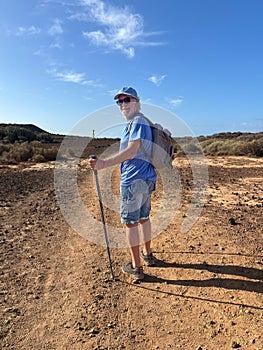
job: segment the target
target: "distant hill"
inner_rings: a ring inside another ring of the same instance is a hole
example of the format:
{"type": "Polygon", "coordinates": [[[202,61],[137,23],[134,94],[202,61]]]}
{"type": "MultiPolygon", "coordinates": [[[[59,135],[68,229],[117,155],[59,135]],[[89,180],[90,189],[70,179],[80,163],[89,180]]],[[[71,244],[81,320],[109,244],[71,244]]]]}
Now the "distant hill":
{"type": "MultiPolygon", "coordinates": [[[[176,155],[185,154],[197,154],[201,152],[207,155],[234,155],[263,156],[263,132],[254,133],[237,131],[239,132],[222,132],[207,136],[201,136],[194,138],[189,136],[183,137],[178,137],[174,138],[174,147],[176,155]]],[[[38,141],[42,144],[60,144],[62,141],[65,135],[53,134],[46,131],[32,124],[8,124],[0,123],[0,142],[7,144],[21,143],[25,142],[38,141]]],[[[92,140],[97,143],[96,147],[100,147],[108,140],[111,145],[112,138],[99,138],[92,140]]],[[[71,136],[73,144],[79,136],[74,136],[71,136]]]]}
{"type": "Polygon", "coordinates": [[[37,134],[45,133],[46,134],[50,134],[50,133],[38,127],[33,124],[25,124],[7,123],[0,123],[0,128],[5,128],[10,127],[21,128],[26,129],[33,132],[37,134]]]}
{"type": "Polygon", "coordinates": [[[11,143],[28,141],[29,142],[34,141],[38,141],[46,143],[54,142],[58,142],[56,136],[32,124],[14,124],[10,123],[6,124],[1,122],[0,127],[0,141],[7,143],[11,143]]]}
{"type": "MultiPolygon", "coordinates": [[[[235,139],[244,140],[258,139],[263,137],[263,132],[254,133],[248,132],[242,132],[238,131],[236,132],[223,132],[205,136],[203,135],[197,137],[198,141],[200,142],[212,139],[229,140],[235,139]]],[[[55,136],[64,136],[66,135],[54,134],[40,128],[37,126],[33,124],[29,124],[7,123],[0,123],[0,129],[5,129],[9,127],[18,129],[20,128],[25,129],[34,133],[39,134],[47,134],[55,136]]],[[[186,137],[179,137],[174,139],[183,139],[187,142],[191,139],[193,138],[189,136],[184,136],[186,137]]]]}

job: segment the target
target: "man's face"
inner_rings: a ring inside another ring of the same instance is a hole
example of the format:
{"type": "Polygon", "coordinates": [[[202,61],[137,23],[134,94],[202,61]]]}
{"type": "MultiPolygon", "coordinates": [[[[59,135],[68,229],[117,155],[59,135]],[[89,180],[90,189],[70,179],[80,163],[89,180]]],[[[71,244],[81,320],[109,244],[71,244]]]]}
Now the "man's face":
{"type": "Polygon", "coordinates": [[[121,113],[125,116],[127,120],[132,118],[137,111],[138,105],[138,100],[130,96],[122,94],[122,95],[119,96],[117,102],[119,106],[121,113]]]}

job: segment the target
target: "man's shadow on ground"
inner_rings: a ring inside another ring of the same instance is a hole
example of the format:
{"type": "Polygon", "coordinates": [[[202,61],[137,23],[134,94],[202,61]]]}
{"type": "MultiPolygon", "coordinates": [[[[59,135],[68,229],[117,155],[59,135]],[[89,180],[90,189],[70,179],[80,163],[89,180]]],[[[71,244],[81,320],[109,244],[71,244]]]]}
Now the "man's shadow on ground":
{"type": "Polygon", "coordinates": [[[198,264],[185,264],[171,263],[160,260],[157,259],[157,267],[162,268],[191,269],[198,270],[205,270],[217,274],[240,276],[244,277],[251,280],[247,280],[232,278],[214,278],[199,280],[182,280],[172,279],[174,280],[160,278],[153,276],[149,275],[145,275],[145,282],[156,282],[169,284],[174,285],[201,287],[213,287],[236,290],[242,290],[252,292],[263,293],[263,270],[233,265],[226,265],[222,266],[218,265],[211,265],[206,263],[198,264]],[[249,281],[254,280],[256,281],[249,281]]]}

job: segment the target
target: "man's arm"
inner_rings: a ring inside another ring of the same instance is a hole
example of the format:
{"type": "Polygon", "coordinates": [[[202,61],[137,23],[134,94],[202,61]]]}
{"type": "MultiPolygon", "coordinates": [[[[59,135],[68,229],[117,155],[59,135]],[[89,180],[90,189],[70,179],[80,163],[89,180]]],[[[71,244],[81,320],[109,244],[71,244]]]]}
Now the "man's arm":
{"type": "Polygon", "coordinates": [[[119,164],[129,159],[131,159],[135,157],[140,147],[140,143],[141,141],[139,138],[138,140],[130,141],[128,144],[127,148],[123,150],[115,155],[104,160],[100,159],[89,159],[89,164],[92,169],[96,170],[100,170],[104,168],[119,164]]]}

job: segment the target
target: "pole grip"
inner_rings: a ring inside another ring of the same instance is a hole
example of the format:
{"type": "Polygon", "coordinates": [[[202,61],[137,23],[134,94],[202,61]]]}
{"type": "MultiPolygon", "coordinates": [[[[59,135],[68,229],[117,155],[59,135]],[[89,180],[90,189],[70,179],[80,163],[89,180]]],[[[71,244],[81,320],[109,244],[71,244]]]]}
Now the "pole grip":
{"type": "Polygon", "coordinates": [[[89,158],[96,159],[97,159],[97,156],[95,155],[89,155],[89,158]]]}
{"type": "MultiPolygon", "coordinates": [[[[89,158],[96,159],[97,159],[97,156],[95,155],[89,155],[89,158]]],[[[97,170],[93,170],[94,174],[97,175],[97,170]]]]}

